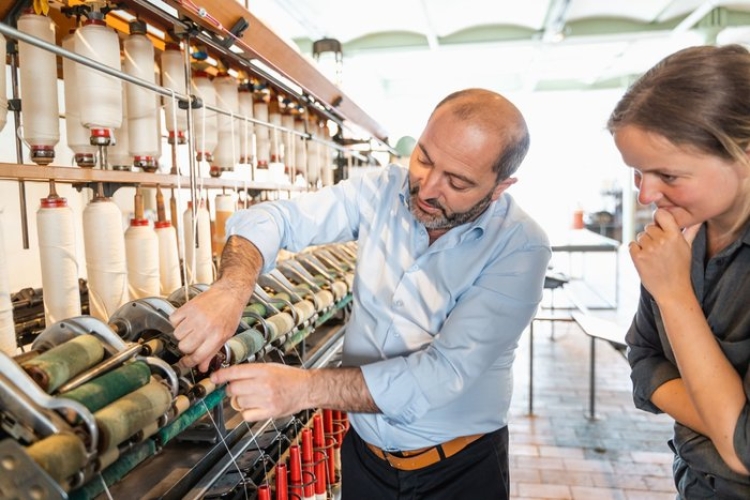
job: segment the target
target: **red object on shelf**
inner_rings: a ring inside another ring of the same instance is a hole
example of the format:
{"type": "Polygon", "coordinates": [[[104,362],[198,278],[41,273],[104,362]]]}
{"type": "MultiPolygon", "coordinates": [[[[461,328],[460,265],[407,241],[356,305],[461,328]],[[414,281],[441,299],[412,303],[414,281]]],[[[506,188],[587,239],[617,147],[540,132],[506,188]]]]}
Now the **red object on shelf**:
{"type": "Polygon", "coordinates": [[[294,444],[289,446],[289,470],[290,474],[289,481],[289,491],[296,500],[302,497],[303,482],[302,475],[302,464],[299,445],[294,444]]]}
{"type": "Polygon", "coordinates": [[[271,500],[271,490],[269,485],[267,484],[263,484],[258,487],[257,494],[257,500],[271,500]]]}
{"type": "Polygon", "coordinates": [[[278,463],[276,467],[275,480],[276,500],[288,500],[288,491],[287,468],[286,464],[282,463],[278,463]]]}
{"type": "Polygon", "coordinates": [[[312,430],[308,428],[304,428],[301,432],[302,450],[302,464],[303,476],[308,476],[303,479],[303,498],[313,498],[315,494],[313,481],[312,480],[315,476],[315,468],[313,458],[313,439],[312,430]]]}

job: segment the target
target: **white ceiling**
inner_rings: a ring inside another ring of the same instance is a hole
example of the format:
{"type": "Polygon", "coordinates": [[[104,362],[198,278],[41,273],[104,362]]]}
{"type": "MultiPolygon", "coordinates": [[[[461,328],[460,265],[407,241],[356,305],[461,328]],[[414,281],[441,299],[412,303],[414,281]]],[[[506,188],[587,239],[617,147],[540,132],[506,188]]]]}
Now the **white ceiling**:
{"type": "MultiPolygon", "coordinates": [[[[385,127],[393,141],[402,135],[418,133],[433,106],[449,92],[466,87],[485,87],[505,94],[512,99],[526,99],[541,91],[592,90],[619,96],[629,83],[665,56],[686,46],[733,42],[750,44],[750,0],[377,0],[238,0],[287,42],[312,60],[313,41],[323,38],[335,38],[343,44],[342,91],[385,127]]],[[[320,58],[321,71],[335,81],[332,70],[321,64],[330,58],[320,58]]]]}
{"type": "Polygon", "coordinates": [[[668,53],[688,45],[715,42],[717,34],[750,25],[750,1],[687,0],[474,0],[381,0],[374,2],[359,0],[254,0],[249,2],[248,9],[305,54],[312,54],[312,41],[323,38],[335,38],[343,44],[343,80],[357,79],[356,73],[366,68],[368,77],[377,79],[386,87],[408,81],[462,74],[493,74],[500,90],[518,90],[613,87],[622,85],[622,81],[642,72],[668,53]],[[432,68],[425,69],[419,61],[432,62],[432,68]]]}

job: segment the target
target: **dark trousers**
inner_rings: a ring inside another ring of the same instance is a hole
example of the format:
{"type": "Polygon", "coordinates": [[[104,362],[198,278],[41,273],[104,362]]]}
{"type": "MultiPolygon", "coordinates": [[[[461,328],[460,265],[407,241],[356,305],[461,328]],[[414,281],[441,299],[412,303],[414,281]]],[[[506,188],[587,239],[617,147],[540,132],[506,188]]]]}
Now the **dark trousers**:
{"type": "Polygon", "coordinates": [[[342,500],[508,500],[509,495],[508,428],[504,427],[477,440],[455,455],[422,469],[411,471],[402,471],[394,468],[373,453],[356,433],[353,428],[349,429],[342,445],[342,500]]]}

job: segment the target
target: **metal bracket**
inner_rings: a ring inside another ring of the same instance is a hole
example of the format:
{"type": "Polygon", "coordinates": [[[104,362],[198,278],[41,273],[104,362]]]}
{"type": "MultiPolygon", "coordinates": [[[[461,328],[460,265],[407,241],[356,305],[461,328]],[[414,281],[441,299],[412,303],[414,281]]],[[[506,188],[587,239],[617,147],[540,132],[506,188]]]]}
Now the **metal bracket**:
{"type": "Polygon", "coordinates": [[[24,500],[34,500],[38,499],[49,500],[68,500],[68,496],[62,488],[30,457],[18,443],[11,439],[0,440],[0,455],[2,459],[0,463],[0,497],[24,500]]]}
{"type": "MultiPolygon", "coordinates": [[[[246,31],[249,26],[248,22],[244,17],[240,17],[234,24],[230,30],[229,30],[235,38],[241,38],[243,33],[246,31]]],[[[234,44],[234,39],[231,37],[225,37],[219,44],[228,49],[234,44]]]]}

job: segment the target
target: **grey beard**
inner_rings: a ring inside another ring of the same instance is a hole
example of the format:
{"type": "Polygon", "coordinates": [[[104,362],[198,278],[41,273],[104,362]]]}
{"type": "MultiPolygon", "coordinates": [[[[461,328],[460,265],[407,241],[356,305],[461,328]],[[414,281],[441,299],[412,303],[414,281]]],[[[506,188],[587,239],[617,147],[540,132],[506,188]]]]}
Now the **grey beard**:
{"type": "Polygon", "coordinates": [[[426,200],[426,203],[441,210],[441,215],[432,215],[424,213],[418,208],[416,200],[419,189],[418,187],[410,188],[409,208],[413,216],[428,229],[449,229],[463,224],[473,220],[486,210],[492,201],[492,191],[473,206],[464,212],[457,212],[449,215],[444,208],[435,199],[426,200]]]}

